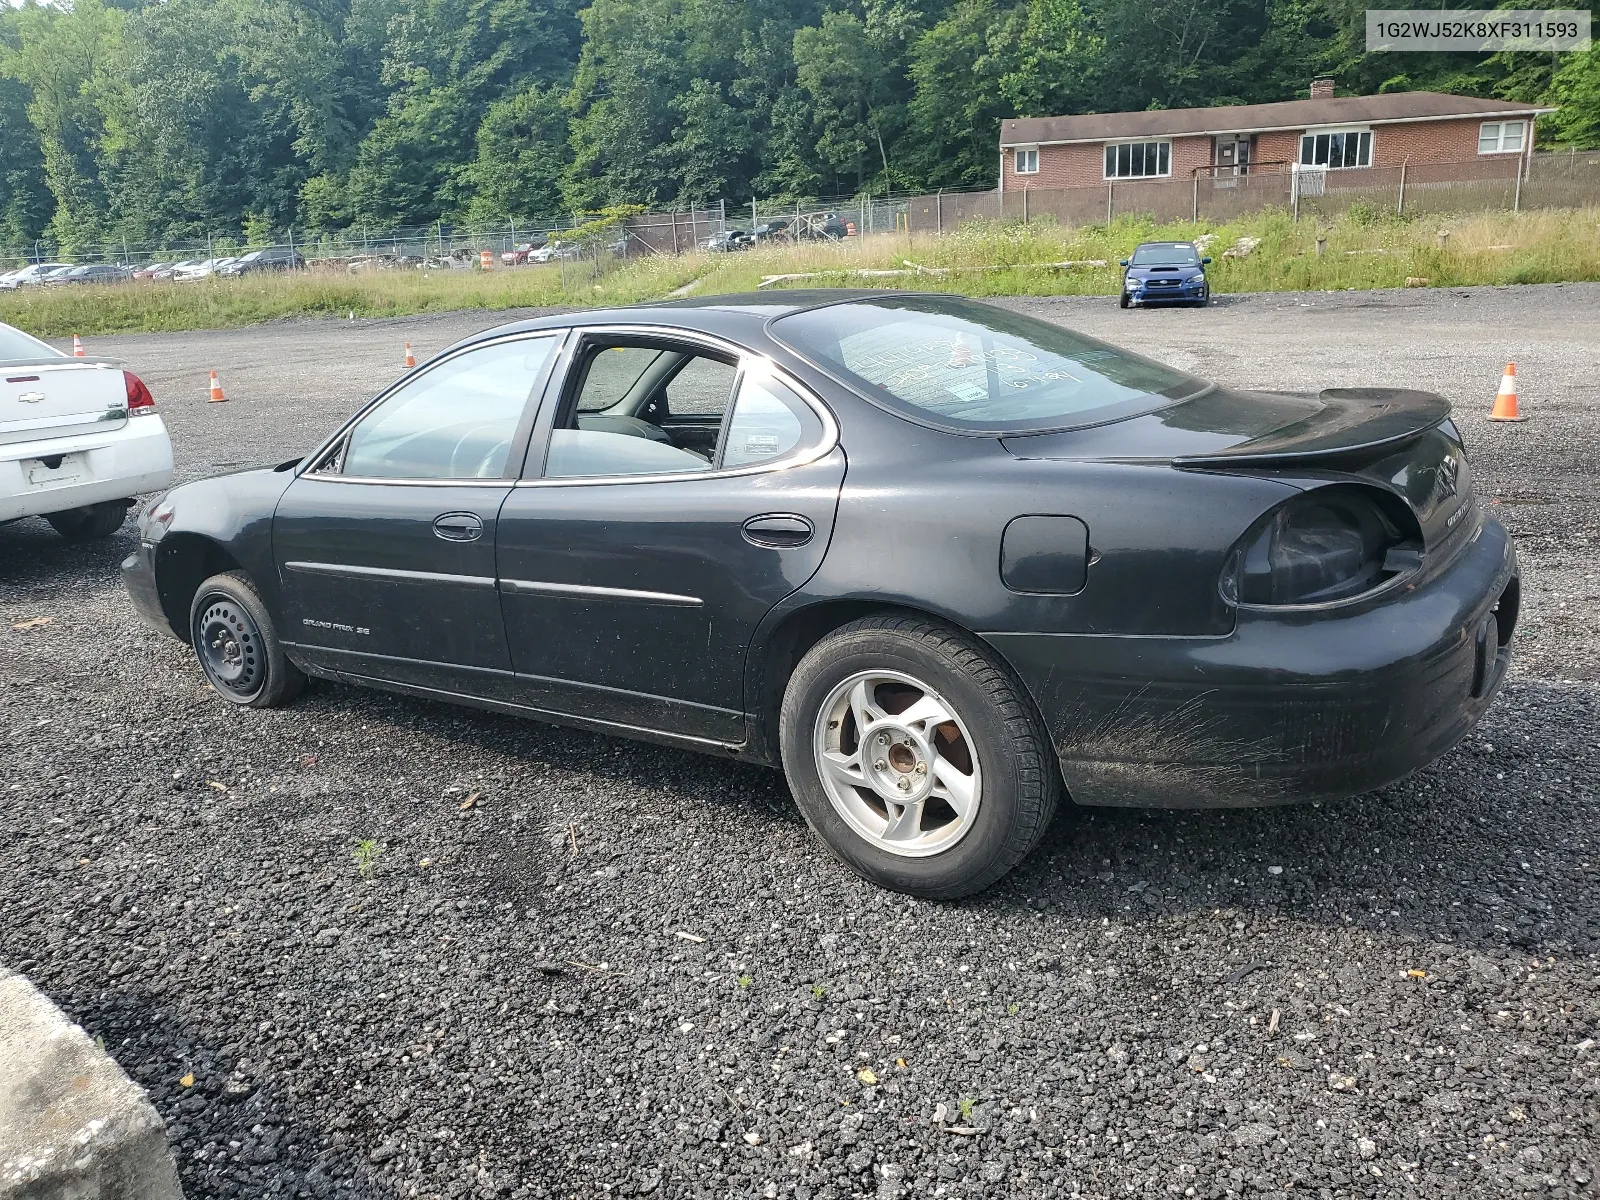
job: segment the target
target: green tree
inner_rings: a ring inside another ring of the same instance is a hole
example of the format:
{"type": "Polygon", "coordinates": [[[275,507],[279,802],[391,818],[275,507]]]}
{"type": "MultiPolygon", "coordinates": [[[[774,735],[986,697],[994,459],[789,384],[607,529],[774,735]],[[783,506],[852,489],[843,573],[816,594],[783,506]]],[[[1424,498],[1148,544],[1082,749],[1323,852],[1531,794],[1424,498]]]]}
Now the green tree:
{"type": "Polygon", "coordinates": [[[992,0],[962,0],[948,16],[921,35],[912,46],[909,71],[914,90],[908,109],[911,131],[908,163],[925,186],[972,187],[992,185],[997,176],[999,121],[1017,111],[1016,102],[1002,94],[1001,81],[1008,67],[1003,58],[991,51],[991,38],[1014,23],[1009,12],[997,12],[992,0]]]}
{"type": "Polygon", "coordinates": [[[5,55],[5,73],[29,88],[27,115],[36,135],[44,168],[44,180],[56,202],[48,228],[52,237],[67,248],[99,239],[105,228],[106,194],[98,170],[98,156],[106,130],[100,102],[117,85],[107,63],[120,52],[125,14],[97,0],[79,0],[69,9],[30,5],[15,15],[16,48],[5,55]]]}
{"type": "Polygon", "coordinates": [[[531,84],[524,89],[491,104],[476,134],[477,157],[470,170],[471,198],[468,205],[470,215],[481,220],[500,219],[510,216],[545,217],[562,211],[561,182],[567,163],[568,132],[567,114],[556,91],[531,84]]]}
{"type": "Polygon", "coordinates": [[[1552,133],[1560,143],[1582,148],[1600,148],[1600,45],[1586,52],[1569,54],[1552,78],[1548,96],[1549,101],[1562,107],[1548,119],[1552,133]]]}
{"type": "Polygon", "coordinates": [[[869,36],[868,25],[854,13],[831,11],[824,14],[820,26],[800,28],[793,39],[797,81],[812,102],[819,163],[836,187],[862,188],[870,180],[891,180],[889,149],[905,123],[905,90],[903,76],[898,80],[884,37],[869,36]]]}

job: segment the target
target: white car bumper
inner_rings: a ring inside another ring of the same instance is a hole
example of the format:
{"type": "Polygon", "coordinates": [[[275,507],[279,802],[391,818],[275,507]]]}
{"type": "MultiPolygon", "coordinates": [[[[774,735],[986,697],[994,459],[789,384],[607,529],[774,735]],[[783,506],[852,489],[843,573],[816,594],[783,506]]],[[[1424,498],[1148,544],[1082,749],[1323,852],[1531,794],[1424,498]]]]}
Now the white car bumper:
{"type": "Polygon", "coordinates": [[[0,445],[0,521],[64,511],[105,501],[127,499],[167,488],[173,477],[173,460],[170,440],[160,415],[152,414],[129,417],[119,429],[0,445]]]}

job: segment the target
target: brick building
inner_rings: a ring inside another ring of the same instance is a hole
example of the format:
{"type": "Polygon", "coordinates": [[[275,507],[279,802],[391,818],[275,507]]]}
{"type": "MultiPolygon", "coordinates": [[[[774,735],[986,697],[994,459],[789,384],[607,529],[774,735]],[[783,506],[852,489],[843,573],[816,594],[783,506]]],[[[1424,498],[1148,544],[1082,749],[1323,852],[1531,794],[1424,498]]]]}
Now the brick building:
{"type": "Polygon", "coordinates": [[[1534,116],[1555,110],[1525,103],[1424,92],[1399,92],[1367,96],[1336,97],[1331,79],[1314,80],[1309,99],[1265,104],[1014,119],[1002,121],[1000,191],[1104,185],[1107,181],[1174,180],[1298,169],[1337,170],[1461,162],[1464,173],[1511,178],[1532,150],[1534,116]]]}

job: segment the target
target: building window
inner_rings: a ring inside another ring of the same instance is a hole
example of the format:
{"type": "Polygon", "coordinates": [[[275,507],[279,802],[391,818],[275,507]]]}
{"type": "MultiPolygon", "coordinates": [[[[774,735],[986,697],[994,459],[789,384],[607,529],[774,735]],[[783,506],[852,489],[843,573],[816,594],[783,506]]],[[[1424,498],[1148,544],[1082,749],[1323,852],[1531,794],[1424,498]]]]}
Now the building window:
{"type": "Polygon", "coordinates": [[[1338,168],[1370,167],[1371,162],[1372,133],[1366,130],[1343,130],[1303,134],[1301,142],[1300,165],[1338,168]]]}
{"type": "Polygon", "coordinates": [[[1170,155],[1171,143],[1167,141],[1151,141],[1105,145],[1105,178],[1110,179],[1166,176],[1170,174],[1170,155]]]}
{"type": "Polygon", "coordinates": [[[1039,168],[1038,157],[1038,150],[1034,148],[1016,150],[1014,164],[1015,173],[1019,175],[1038,173],[1039,168]]]}
{"type": "Polygon", "coordinates": [[[1480,127],[1478,150],[1479,154],[1510,153],[1519,153],[1523,150],[1526,125],[1524,121],[1484,122],[1480,127]]]}

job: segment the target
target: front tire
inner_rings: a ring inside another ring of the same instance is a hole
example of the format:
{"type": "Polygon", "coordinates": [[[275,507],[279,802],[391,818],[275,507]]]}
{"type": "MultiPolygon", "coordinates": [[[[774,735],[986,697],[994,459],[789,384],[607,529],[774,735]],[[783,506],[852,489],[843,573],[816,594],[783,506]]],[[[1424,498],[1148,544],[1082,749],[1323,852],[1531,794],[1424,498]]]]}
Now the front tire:
{"type": "Polygon", "coordinates": [[[1119,297],[1119,307],[1122,309],[1128,309],[1130,306],[1130,299],[1127,292],[1123,291],[1119,297]]]}
{"type": "Polygon", "coordinates": [[[780,721],[780,741],[787,780],[810,827],[847,866],[878,886],[930,899],[954,899],[982,891],[1005,875],[1036,846],[1053,817],[1060,787],[1049,740],[1019,681],[975,641],[954,629],[909,616],[886,615],[864,618],[842,627],[813,647],[796,667],[785,692],[780,721]]]}
{"type": "Polygon", "coordinates": [[[46,514],[45,518],[60,536],[71,542],[79,542],[109,537],[122,527],[131,502],[123,499],[94,504],[61,512],[46,514]]]}
{"type": "Polygon", "coordinates": [[[254,708],[271,708],[287,704],[299,695],[305,685],[306,676],[285,657],[271,616],[244,572],[229,572],[212,576],[199,587],[191,604],[190,627],[191,641],[208,682],[218,694],[231,703],[254,708]]]}

